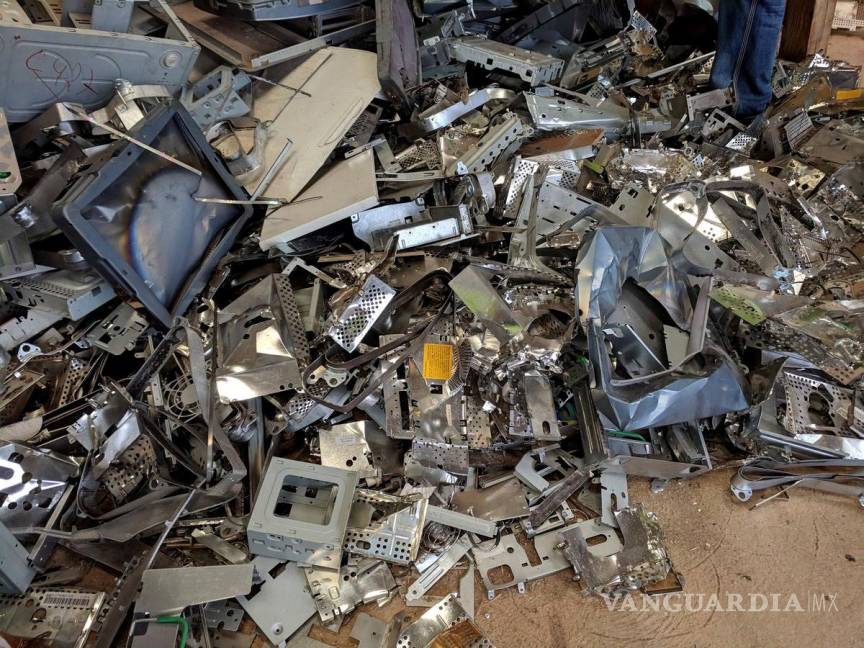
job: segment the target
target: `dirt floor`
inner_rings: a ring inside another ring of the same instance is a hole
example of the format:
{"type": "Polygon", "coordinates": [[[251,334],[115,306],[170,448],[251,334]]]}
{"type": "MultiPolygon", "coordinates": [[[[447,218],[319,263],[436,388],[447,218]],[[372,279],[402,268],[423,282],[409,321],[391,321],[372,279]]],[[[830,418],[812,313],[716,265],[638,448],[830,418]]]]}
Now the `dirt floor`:
{"type": "MultiPolygon", "coordinates": [[[[479,577],[475,583],[476,623],[497,648],[643,645],[667,648],[688,647],[861,646],[864,624],[861,608],[864,571],[864,539],[861,508],[852,500],[804,490],[790,492],[790,499],[779,496],[753,510],[757,497],[746,505],[733,500],[728,487],[731,470],[721,470],[690,481],[671,484],[661,493],[651,494],[647,480],[630,479],[631,502],[641,502],[659,518],[675,568],[684,580],[684,594],[690,594],[690,605],[699,607],[699,594],[703,595],[703,611],[674,611],[686,603],[680,595],[667,601],[670,611],[641,610],[641,599],[634,600],[632,609],[610,611],[600,598],[584,598],[568,572],[563,572],[530,584],[525,595],[507,589],[488,602],[479,577]],[[791,611],[740,612],[710,609],[730,605],[726,595],[742,594],[742,608],[748,608],[751,593],[756,608],[767,606],[791,611]]],[[[357,645],[349,636],[354,614],[337,635],[315,626],[309,635],[327,644],[347,647],[357,645]]],[[[362,610],[381,619],[391,619],[403,606],[399,600],[381,608],[368,606],[362,610]]],[[[458,573],[437,584],[429,594],[440,596],[457,590],[458,573]]],[[[410,610],[417,616],[425,610],[416,606],[410,610]]]]}

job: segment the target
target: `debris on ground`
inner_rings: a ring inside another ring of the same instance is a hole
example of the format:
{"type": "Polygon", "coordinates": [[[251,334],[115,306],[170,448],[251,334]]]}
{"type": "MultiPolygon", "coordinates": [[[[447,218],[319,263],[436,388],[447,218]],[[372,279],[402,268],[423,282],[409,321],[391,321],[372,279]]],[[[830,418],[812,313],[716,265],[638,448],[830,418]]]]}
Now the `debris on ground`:
{"type": "Polygon", "coordinates": [[[673,592],[682,585],[649,502],[629,502],[628,479],[651,479],[652,490],[734,464],[731,493],[742,502],[805,488],[846,495],[864,505],[864,106],[856,67],[821,56],[776,64],[772,106],[753,121],[736,120],[734,90],[709,88],[710,47],[670,38],[675,15],[642,16],[618,2],[559,0],[532,4],[330,0],[317,3],[214,2],[95,3],[92,7],[10,0],[0,10],[0,42],[8,43],[0,92],[0,242],[2,417],[0,432],[0,636],[61,647],[249,647],[256,636],[276,645],[310,646],[309,624],[335,629],[348,622],[361,648],[491,645],[474,623],[475,571],[487,597],[563,571],[585,595],[673,592]],[[428,610],[383,621],[360,609],[395,599],[428,610]],[[428,593],[454,566],[469,565],[455,592],[441,599],[428,593]],[[112,575],[111,586],[87,584],[93,568],[112,575]]]}

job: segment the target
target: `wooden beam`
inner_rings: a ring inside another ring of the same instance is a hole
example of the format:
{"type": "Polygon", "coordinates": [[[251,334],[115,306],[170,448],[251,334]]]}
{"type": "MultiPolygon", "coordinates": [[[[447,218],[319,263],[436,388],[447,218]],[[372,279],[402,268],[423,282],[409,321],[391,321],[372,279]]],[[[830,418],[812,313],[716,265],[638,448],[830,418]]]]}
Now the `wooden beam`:
{"type": "Polygon", "coordinates": [[[826,50],[831,32],[831,25],[835,10],[836,0],[787,0],[780,47],[780,57],[786,60],[799,61],[816,52],[826,50]]]}

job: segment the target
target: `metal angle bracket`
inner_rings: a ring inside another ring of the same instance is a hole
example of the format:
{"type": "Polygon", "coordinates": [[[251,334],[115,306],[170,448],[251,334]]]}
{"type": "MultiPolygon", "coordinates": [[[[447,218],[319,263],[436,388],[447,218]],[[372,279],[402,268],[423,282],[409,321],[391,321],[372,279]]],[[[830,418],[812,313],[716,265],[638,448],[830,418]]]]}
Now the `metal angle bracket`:
{"type": "Polygon", "coordinates": [[[407,601],[418,600],[471,550],[471,543],[467,536],[463,534],[441,554],[438,558],[410,587],[405,596],[407,601]]]}
{"type": "Polygon", "coordinates": [[[498,528],[496,523],[456,511],[432,505],[427,508],[426,522],[435,522],[456,529],[468,532],[485,537],[490,538],[495,536],[498,528]]]}
{"type": "Polygon", "coordinates": [[[85,337],[92,345],[103,350],[112,355],[120,355],[125,352],[133,349],[137,340],[146,329],[148,325],[148,321],[124,301],[93,329],[85,337]]]}
{"type": "Polygon", "coordinates": [[[205,131],[217,122],[242,116],[249,112],[250,108],[238,93],[251,86],[251,79],[242,71],[233,72],[228,66],[220,66],[191,85],[184,87],[180,100],[197,124],[205,131]]]}
{"type": "Polygon", "coordinates": [[[496,545],[486,551],[480,547],[473,547],[472,551],[478,570],[487,590],[487,595],[490,600],[494,597],[496,591],[515,586],[520,593],[524,593],[526,583],[566,569],[570,566],[568,560],[554,548],[559,543],[557,531],[534,536],[533,542],[540,560],[538,565],[532,565],[525,550],[512,534],[502,537],[496,545]],[[489,573],[501,566],[508,566],[512,575],[512,580],[502,583],[493,581],[489,573]]]}
{"type": "Polygon", "coordinates": [[[492,86],[476,90],[470,93],[465,101],[453,103],[443,108],[438,104],[419,114],[417,120],[419,127],[425,132],[431,132],[448,126],[456,120],[472,111],[480,108],[490,101],[497,100],[509,101],[515,99],[516,95],[512,90],[492,86]]]}
{"type": "Polygon", "coordinates": [[[447,169],[447,175],[463,175],[486,171],[500,154],[525,134],[525,126],[519,117],[512,113],[507,113],[501,123],[491,128],[471,150],[462,157],[451,163],[447,169]]]}
{"type": "Polygon", "coordinates": [[[448,41],[447,48],[452,59],[464,63],[471,62],[479,65],[488,70],[498,70],[514,74],[533,87],[542,83],[548,83],[558,78],[564,66],[563,60],[496,41],[474,36],[466,36],[448,41]]]}

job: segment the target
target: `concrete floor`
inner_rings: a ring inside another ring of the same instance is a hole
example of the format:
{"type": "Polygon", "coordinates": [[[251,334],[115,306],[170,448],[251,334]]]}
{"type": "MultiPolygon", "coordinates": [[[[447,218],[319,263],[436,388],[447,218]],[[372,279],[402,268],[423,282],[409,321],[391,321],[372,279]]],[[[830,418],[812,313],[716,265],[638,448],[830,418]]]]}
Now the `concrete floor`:
{"type": "MultiPolygon", "coordinates": [[[[864,513],[854,500],[803,490],[790,492],[790,499],[778,497],[757,508],[733,500],[728,485],[732,470],[721,470],[687,482],[676,482],[659,494],[649,493],[647,480],[630,479],[631,502],[641,502],[659,518],[675,568],[684,579],[684,590],[695,604],[702,593],[707,608],[712,593],[726,607],[727,594],[740,594],[745,608],[751,595],[766,594],[769,607],[775,594],[781,609],[797,601],[805,611],[774,612],[702,611],[609,611],[602,599],[583,597],[567,571],[530,584],[525,595],[507,589],[488,602],[478,577],[475,584],[476,623],[497,648],[547,647],[654,646],[666,648],[693,647],[844,646],[861,645],[864,625],[861,609],[864,568],[864,536],[861,523],[864,513]],[[820,598],[826,611],[813,611],[813,596],[820,598]]],[[[309,635],[328,644],[349,647],[357,644],[349,636],[353,615],[337,635],[316,626],[309,635]]],[[[399,600],[381,608],[368,606],[362,611],[387,620],[404,606],[399,600]]],[[[429,594],[441,596],[457,589],[458,573],[437,584],[429,594]]],[[[406,572],[400,582],[410,582],[414,576],[406,572]]],[[[676,601],[683,606],[683,599],[669,599],[673,610],[676,601]]],[[[423,608],[410,608],[417,616],[423,608]]]]}

